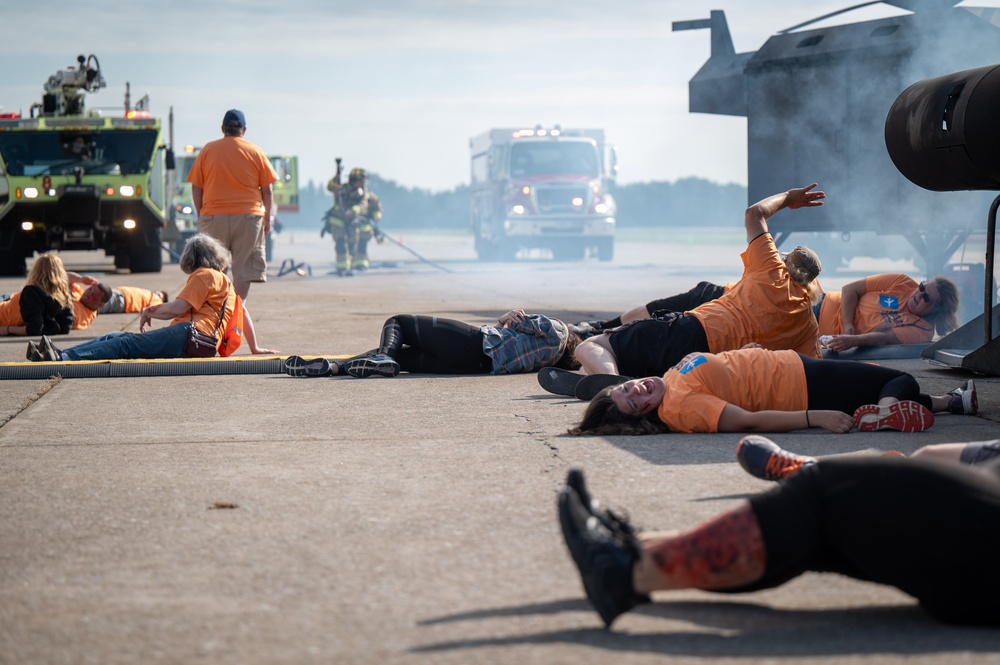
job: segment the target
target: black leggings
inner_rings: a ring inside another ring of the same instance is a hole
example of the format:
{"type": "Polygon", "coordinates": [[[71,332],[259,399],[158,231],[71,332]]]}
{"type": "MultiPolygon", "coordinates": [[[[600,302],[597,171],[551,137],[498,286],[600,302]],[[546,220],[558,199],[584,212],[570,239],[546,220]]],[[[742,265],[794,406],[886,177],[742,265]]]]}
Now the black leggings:
{"type": "Polygon", "coordinates": [[[724,591],[743,592],[775,587],[807,571],[835,572],[858,579],[891,585],[916,598],[929,613],[945,622],[1000,625],[1000,528],[1000,459],[978,467],[900,458],[866,457],[850,459],[828,459],[804,468],[772,490],[749,499],[761,529],[767,555],[765,574],[758,582],[724,591]]]}
{"type": "Polygon", "coordinates": [[[805,370],[809,409],[824,410],[836,410],[851,414],[861,405],[876,404],[882,397],[895,397],[901,401],[915,400],[929,409],[933,408],[929,395],[920,393],[917,381],[910,375],[904,372],[871,364],[846,360],[819,360],[800,354],[805,370]]]}
{"type": "Polygon", "coordinates": [[[492,370],[492,360],[483,353],[483,335],[479,327],[460,321],[432,316],[403,314],[397,315],[386,321],[386,326],[394,321],[399,325],[402,335],[402,347],[394,356],[402,371],[416,373],[439,374],[489,374],[492,370]]]}
{"type": "Polygon", "coordinates": [[[652,301],[646,305],[647,312],[654,317],[659,313],[676,312],[686,312],[694,309],[700,305],[719,298],[725,291],[725,287],[703,281],[687,292],[652,301]]]}

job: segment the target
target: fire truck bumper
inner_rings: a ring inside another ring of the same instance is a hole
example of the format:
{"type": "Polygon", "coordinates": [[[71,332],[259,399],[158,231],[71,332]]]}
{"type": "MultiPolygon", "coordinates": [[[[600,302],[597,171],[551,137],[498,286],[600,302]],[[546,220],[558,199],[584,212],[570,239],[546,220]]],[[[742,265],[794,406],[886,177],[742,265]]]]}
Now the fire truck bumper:
{"type": "Polygon", "coordinates": [[[581,216],[567,217],[539,216],[535,217],[523,217],[507,218],[504,223],[505,235],[523,237],[613,237],[615,232],[616,221],[614,217],[601,216],[579,217],[581,216]]]}

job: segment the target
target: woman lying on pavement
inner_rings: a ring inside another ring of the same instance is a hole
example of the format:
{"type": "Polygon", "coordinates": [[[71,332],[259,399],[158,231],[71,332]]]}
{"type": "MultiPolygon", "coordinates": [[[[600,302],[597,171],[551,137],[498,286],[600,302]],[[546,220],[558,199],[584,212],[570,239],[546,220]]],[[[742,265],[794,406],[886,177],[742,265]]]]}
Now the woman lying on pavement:
{"type": "Polygon", "coordinates": [[[25,284],[20,291],[4,297],[0,304],[0,336],[14,335],[18,336],[68,334],[74,322],[74,317],[67,274],[62,261],[58,255],[48,252],[37,257],[29,272],[25,284]]]}
{"type": "Polygon", "coordinates": [[[578,369],[573,352],[580,340],[577,335],[569,333],[564,322],[537,314],[529,315],[519,309],[510,311],[500,317],[497,325],[476,325],[441,317],[404,314],[393,316],[384,323],[378,349],[341,361],[331,361],[324,358],[309,360],[293,355],[285,361],[285,372],[293,376],[321,376],[345,374],[358,378],[377,376],[396,376],[400,371],[431,374],[510,374],[536,371],[544,367],[555,366],[567,369],[578,369]]]}
{"type": "Polygon", "coordinates": [[[225,273],[230,265],[230,254],[216,239],[203,234],[197,234],[187,242],[179,261],[180,269],[189,275],[186,284],[172,301],[143,308],[140,317],[140,333],[116,331],[63,350],[55,346],[45,335],[39,344],[30,341],[27,354],[29,360],[36,361],[128,359],[133,358],[176,358],[191,357],[183,351],[192,324],[207,335],[217,331],[220,338],[228,320],[234,310],[236,295],[232,285],[225,273]],[[152,319],[172,320],[166,327],[147,331],[152,319]],[[222,311],[221,326],[218,320],[222,311]]]}
{"type": "Polygon", "coordinates": [[[608,627],[621,614],[650,599],[648,594],[656,590],[697,589],[736,594],[777,587],[807,571],[833,572],[857,579],[894,586],[912,597],[932,616],[948,623],[1000,625],[1000,580],[995,563],[1000,554],[1000,529],[983,527],[1000,521],[1000,459],[977,467],[909,459],[867,456],[823,460],[805,468],[772,489],[740,502],[738,506],[686,531],[637,533],[627,521],[599,507],[587,490],[581,470],[572,469],[558,497],[558,511],[565,542],[580,573],[587,596],[608,627]]]}
{"type": "Polygon", "coordinates": [[[580,344],[575,354],[587,374],[613,374],[637,377],[661,374],[691,352],[718,352],[737,349],[753,341],[771,349],[791,349],[817,358],[821,357],[816,320],[812,312],[814,281],[821,271],[819,259],[812,251],[802,247],[782,258],[768,230],[767,220],[783,208],[796,209],[823,205],[824,193],[812,190],[818,185],[814,183],[806,187],[794,188],[759,201],[746,209],[744,220],[748,245],[742,256],[745,268],[740,281],[721,297],[684,313],[673,313],[660,318],[640,320],[606,333],[591,337],[580,344]]]}
{"type": "Polygon", "coordinates": [[[956,401],[954,395],[932,396],[920,393],[916,379],[904,372],[866,363],[841,360],[819,360],[790,351],[774,351],[758,348],[747,348],[718,354],[692,353],[660,377],[637,378],[603,390],[589,404],[581,423],[569,433],[576,435],[650,434],[668,432],[739,432],[750,431],[783,432],[818,426],[840,434],[857,427],[864,432],[885,429],[919,432],[933,425],[933,412],[976,413],[975,397],[956,401]]]}

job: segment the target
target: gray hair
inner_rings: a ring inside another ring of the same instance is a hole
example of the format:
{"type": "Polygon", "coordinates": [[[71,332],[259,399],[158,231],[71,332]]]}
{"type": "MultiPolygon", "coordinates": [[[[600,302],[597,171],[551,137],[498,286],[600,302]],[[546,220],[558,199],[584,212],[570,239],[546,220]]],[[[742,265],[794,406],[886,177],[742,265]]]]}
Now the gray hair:
{"type": "Polygon", "coordinates": [[[199,233],[190,238],[187,242],[179,260],[179,265],[184,274],[190,274],[199,268],[210,268],[223,273],[227,272],[231,264],[231,254],[218,240],[205,234],[199,233]]]}

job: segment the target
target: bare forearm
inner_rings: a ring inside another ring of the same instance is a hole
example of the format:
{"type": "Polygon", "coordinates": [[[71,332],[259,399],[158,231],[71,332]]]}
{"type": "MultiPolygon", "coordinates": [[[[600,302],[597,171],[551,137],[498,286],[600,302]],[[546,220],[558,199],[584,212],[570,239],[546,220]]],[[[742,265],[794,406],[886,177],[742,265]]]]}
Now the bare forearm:
{"type": "Polygon", "coordinates": [[[583,344],[579,345],[573,355],[580,363],[585,374],[618,374],[616,359],[613,352],[601,345],[588,340],[583,344]]]}
{"type": "Polygon", "coordinates": [[[192,185],[192,201],[195,208],[195,212],[199,215],[202,208],[203,198],[203,189],[199,187],[192,185]]]}

